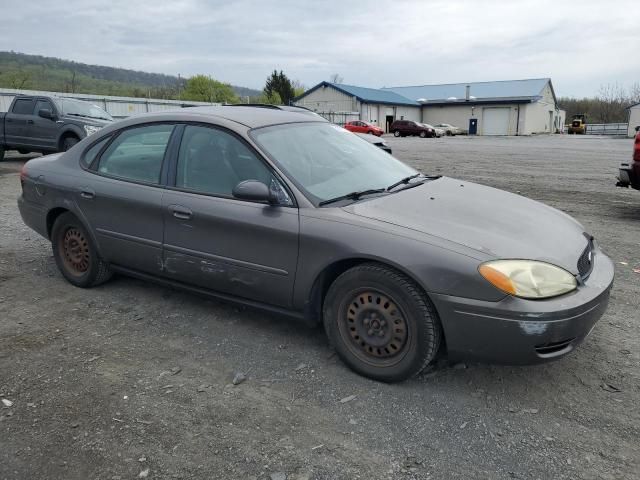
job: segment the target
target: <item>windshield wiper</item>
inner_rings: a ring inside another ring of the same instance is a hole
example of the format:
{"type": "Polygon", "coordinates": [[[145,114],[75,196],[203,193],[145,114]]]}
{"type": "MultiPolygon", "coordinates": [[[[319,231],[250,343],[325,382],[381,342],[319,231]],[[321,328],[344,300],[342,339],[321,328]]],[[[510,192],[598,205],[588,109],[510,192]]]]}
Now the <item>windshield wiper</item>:
{"type": "Polygon", "coordinates": [[[87,115],[75,113],[69,113],[66,115],[73,116],[88,118],[94,118],[87,115]]]}
{"type": "Polygon", "coordinates": [[[332,203],[338,202],[338,201],[350,199],[351,200],[356,200],[360,198],[365,195],[373,194],[378,193],[382,193],[387,190],[383,188],[378,189],[371,189],[360,191],[356,191],[343,195],[322,201],[317,205],[321,206],[332,203]]]}
{"type": "MultiPolygon", "coordinates": [[[[404,184],[408,184],[411,180],[415,178],[420,177],[425,180],[430,179],[437,179],[442,177],[442,175],[423,175],[422,173],[419,173],[406,177],[394,183],[385,189],[389,191],[400,185],[404,184]]],[[[417,186],[423,183],[417,183],[412,186],[417,186]]]]}
{"type": "Polygon", "coordinates": [[[402,179],[394,183],[386,188],[387,192],[398,186],[402,184],[406,184],[410,182],[409,181],[422,175],[420,172],[416,174],[405,177],[402,179]]]}

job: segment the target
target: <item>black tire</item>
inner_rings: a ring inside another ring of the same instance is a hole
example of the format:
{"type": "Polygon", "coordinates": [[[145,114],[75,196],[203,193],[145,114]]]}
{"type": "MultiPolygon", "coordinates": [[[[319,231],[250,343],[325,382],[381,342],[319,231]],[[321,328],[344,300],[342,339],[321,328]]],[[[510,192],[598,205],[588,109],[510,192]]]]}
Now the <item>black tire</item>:
{"type": "Polygon", "coordinates": [[[448,130],[446,132],[446,136],[453,136],[453,135],[452,131],[448,130]]]}
{"type": "Polygon", "coordinates": [[[77,137],[73,136],[68,136],[63,139],[62,144],[62,151],[65,152],[72,148],[72,147],[80,141],[77,137]]]}
{"type": "Polygon", "coordinates": [[[421,131],[419,134],[420,138],[425,138],[427,137],[427,133],[425,131],[421,131]]]}
{"type": "Polygon", "coordinates": [[[18,149],[18,152],[23,155],[25,155],[31,153],[29,150],[22,149],[18,149]]]}
{"type": "Polygon", "coordinates": [[[395,137],[399,137],[401,136],[401,132],[398,130],[394,130],[393,134],[394,134],[395,137]]]}
{"type": "Polygon", "coordinates": [[[323,318],[325,330],[330,341],[343,361],[352,369],[362,375],[383,382],[395,382],[405,380],[418,374],[434,359],[439,349],[442,335],[441,328],[436,312],[424,291],[409,278],[396,270],[376,263],[367,263],[352,268],[339,276],[330,287],[323,306],[323,318]]]}
{"type": "Polygon", "coordinates": [[[0,162],[4,160],[5,152],[5,151],[4,147],[0,146],[0,162]]]}
{"type": "Polygon", "coordinates": [[[374,131],[370,130],[366,132],[368,133],[367,134],[371,135],[374,133],[372,132],[374,131]]]}
{"type": "Polygon", "coordinates": [[[85,288],[93,287],[105,282],[111,278],[112,274],[108,264],[99,258],[94,244],[81,222],[72,213],[64,213],[57,218],[52,228],[51,239],[54,258],[61,273],[70,283],[78,287],[85,288]]]}

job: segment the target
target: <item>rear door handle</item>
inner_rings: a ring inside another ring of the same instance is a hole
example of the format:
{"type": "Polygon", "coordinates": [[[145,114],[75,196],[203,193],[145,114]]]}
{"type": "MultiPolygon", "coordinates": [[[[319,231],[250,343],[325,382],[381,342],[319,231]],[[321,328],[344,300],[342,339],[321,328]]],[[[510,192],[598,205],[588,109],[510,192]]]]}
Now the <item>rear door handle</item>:
{"type": "Polygon", "coordinates": [[[174,217],[179,218],[177,219],[187,220],[191,218],[193,214],[193,212],[189,209],[185,207],[177,205],[171,205],[169,208],[171,211],[174,217]]]}
{"type": "Polygon", "coordinates": [[[82,198],[89,199],[93,199],[95,196],[95,192],[92,190],[88,188],[81,188],[80,191],[80,195],[82,198]]]}

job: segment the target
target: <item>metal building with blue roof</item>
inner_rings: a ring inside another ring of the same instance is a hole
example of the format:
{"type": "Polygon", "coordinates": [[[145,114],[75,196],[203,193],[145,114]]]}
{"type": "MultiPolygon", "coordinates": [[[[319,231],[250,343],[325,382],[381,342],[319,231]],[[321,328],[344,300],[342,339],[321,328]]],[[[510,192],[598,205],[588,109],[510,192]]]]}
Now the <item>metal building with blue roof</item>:
{"type": "Polygon", "coordinates": [[[564,123],[564,112],[558,108],[554,89],[550,78],[393,87],[372,88],[333,83],[324,81],[311,88],[295,100],[295,104],[311,109],[337,123],[358,119],[377,125],[389,132],[393,120],[407,120],[435,125],[451,124],[479,135],[527,135],[562,131],[564,123]]]}

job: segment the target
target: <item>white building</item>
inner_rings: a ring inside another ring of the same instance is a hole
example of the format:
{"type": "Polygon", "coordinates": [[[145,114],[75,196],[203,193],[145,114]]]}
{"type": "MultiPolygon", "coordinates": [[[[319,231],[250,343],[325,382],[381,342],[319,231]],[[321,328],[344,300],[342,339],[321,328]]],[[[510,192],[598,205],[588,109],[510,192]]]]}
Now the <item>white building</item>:
{"type": "Polygon", "coordinates": [[[628,136],[631,137],[635,136],[636,132],[636,127],[640,125],[640,103],[636,103],[638,104],[633,105],[628,108],[629,112],[628,129],[628,136]]]}
{"type": "Polygon", "coordinates": [[[565,113],[558,108],[552,84],[549,78],[538,79],[415,86],[376,89],[322,82],[309,90],[296,99],[296,104],[314,110],[335,122],[335,115],[325,115],[332,112],[348,112],[359,119],[373,123],[388,131],[392,120],[405,119],[432,124],[449,123],[480,135],[527,135],[562,131],[565,113]]]}

